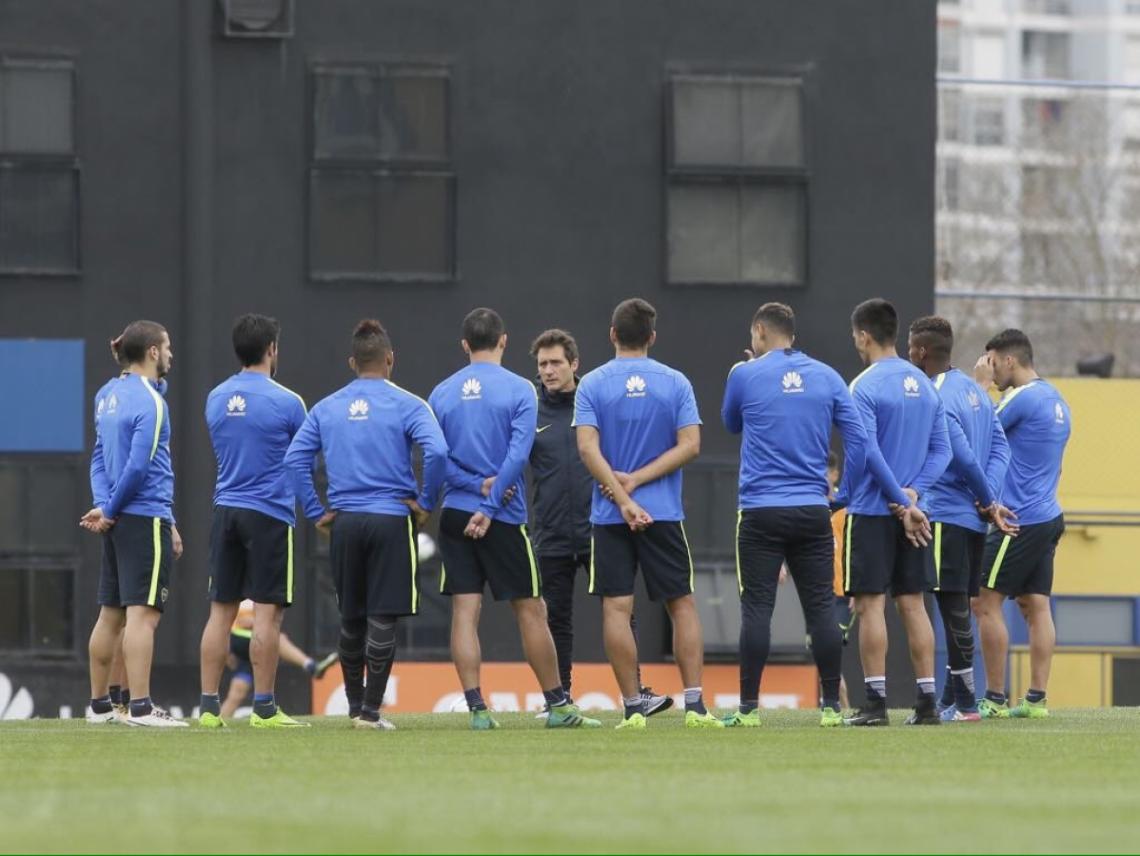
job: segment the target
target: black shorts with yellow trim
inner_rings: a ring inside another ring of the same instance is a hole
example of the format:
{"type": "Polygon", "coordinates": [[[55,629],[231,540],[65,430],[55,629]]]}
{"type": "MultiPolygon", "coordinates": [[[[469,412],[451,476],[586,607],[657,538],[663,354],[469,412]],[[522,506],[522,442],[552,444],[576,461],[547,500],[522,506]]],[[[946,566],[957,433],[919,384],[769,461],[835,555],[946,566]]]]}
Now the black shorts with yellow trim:
{"type": "Polygon", "coordinates": [[[370,616],[404,616],[417,614],[420,598],[417,581],[418,561],[415,526],[410,516],[338,511],[332,525],[330,547],[330,563],[338,605],[343,619],[356,620],[370,616]]]}
{"type": "Polygon", "coordinates": [[[1063,514],[1043,523],[1022,526],[1017,537],[1006,536],[993,527],[986,536],[984,557],[982,565],[983,574],[982,585],[1010,597],[1026,594],[1051,595],[1054,572],[1054,561],[1057,545],[1065,530],[1063,514]]]}
{"type": "Polygon", "coordinates": [[[131,606],[144,605],[163,611],[169,595],[169,581],[173,558],[170,522],[157,517],[146,517],[128,514],[120,514],[111,530],[103,536],[103,558],[97,596],[99,605],[119,608],[131,606]]]}
{"type": "Polygon", "coordinates": [[[980,589],[982,563],[986,539],[985,533],[975,531],[953,524],[935,521],[932,523],[933,539],[930,551],[930,559],[934,566],[935,580],[934,591],[953,593],[966,593],[971,597],[976,597],[980,589]]]}
{"type": "Polygon", "coordinates": [[[215,505],[211,529],[209,562],[210,572],[209,595],[212,602],[235,603],[247,598],[259,603],[290,606],[294,598],[294,528],[286,522],[252,509],[215,505]]]}
{"type": "Polygon", "coordinates": [[[235,678],[240,677],[249,683],[253,682],[253,670],[250,650],[252,635],[252,630],[231,630],[229,651],[232,658],[231,666],[235,678]]]}
{"type": "Polygon", "coordinates": [[[637,533],[624,524],[595,524],[592,529],[589,593],[605,597],[617,597],[633,595],[637,569],[643,574],[648,595],[653,601],[669,601],[694,593],[694,568],[682,521],[657,521],[637,533]]]}
{"type": "Polygon", "coordinates": [[[442,562],[440,592],[447,595],[466,594],[481,594],[488,585],[496,601],[541,597],[541,580],[535,555],[525,526],[493,520],[484,536],[476,540],[462,534],[474,512],[448,508],[440,514],[439,545],[442,562]]]}
{"type": "Polygon", "coordinates": [[[893,596],[922,593],[932,590],[935,584],[933,563],[929,559],[929,548],[916,548],[907,540],[902,523],[891,515],[859,515],[847,513],[844,532],[844,586],[846,594],[851,595],[889,593],[893,596]]]}

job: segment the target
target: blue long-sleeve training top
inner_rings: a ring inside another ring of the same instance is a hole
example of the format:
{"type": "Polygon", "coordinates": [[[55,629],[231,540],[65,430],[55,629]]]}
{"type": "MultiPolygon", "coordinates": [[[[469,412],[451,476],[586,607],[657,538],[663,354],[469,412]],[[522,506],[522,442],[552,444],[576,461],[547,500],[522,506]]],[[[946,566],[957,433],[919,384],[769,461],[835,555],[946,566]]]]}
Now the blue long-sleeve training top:
{"type": "Polygon", "coordinates": [[[97,442],[102,461],[107,497],[100,506],[107,518],[116,518],[122,513],[173,520],[172,512],[174,484],[170,452],[170,419],[166,402],[153,383],[140,375],[128,374],[104,387],[104,408],[98,423],[97,442]]]}
{"type": "MultiPolygon", "coordinates": [[[[615,472],[631,473],[655,460],[677,444],[677,432],[682,428],[702,424],[691,382],[680,372],[649,357],[617,357],[583,376],[576,394],[573,427],[590,426],[598,429],[601,453],[615,472]]],[[[678,469],[666,476],[638,487],[631,497],[656,521],[680,521],[684,519],[682,500],[682,471],[678,469]]],[[[624,524],[620,509],[595,486],[592,498],[591,522],[599,525],[624,524]]]]}
{"type": "Polygon", "coordinates": [[[494,363],[474,362],[442,381],[431,393],[429,401],[438,419],[449,449],[444,507],[474,513],[478,511],[494,519],[515,525],[525,524],[527,519],[526,493],[523,476],[537,429],[537,401],[535,388],[530,381],[494,363]],[[483,480],[495,477],[490,494],[485,498],[481,491],[483,480]],[[515,487],[514,495],[507,503],[502,502],[506,491],[515,487]]]}
{"type": "Polygon", "coordinates": [[[838,429],[845,445],[845,468],[861,474],[867,466],[890,501],[907,506],[908,500],[877,449],[873,449],[845,383],[834,369],[794,349],[768,351],[762,357],[734,365],[728,376],[721,413],[724,425],[732,433],[743,433],[739,482],[739,509],[829,504],[827,469],[832,425],[838,429]]]}
{"type": "Polygon", "coordinates": [[[319,518],[324,511],[313,490],[312,470],[318,451],[323,455],[328,482],[328,502],[333,510],[404,516],[410,513],[404,500],[416,499],[425,510],[433,509],[446,472],[447,446],[439,426],[427,402],[386,379],[359,378],[314,405],[289,447],[284,460],[297,496],[305,499],[304,512],[309,519],[319,518]],[[411,460],[412,444],[419,445],[423,452],[423,486],[418,488],[411,460]]]}
{"type": "MultiPolygon", "coordinates": [[[[217,476],[213,505],[252,509],[294,526],[296,501],[293,485],[284,465],[284,458],[290,443],[306,418],[306,409],[302,397],[260,372],[242,371],[228,378],[212,390],[207,399],[205,417],[217,463],[217,476]]],[[[320,502],[310,483],[311,492],[301,496],[302,506],[309,509],[319,507],[320,502]]]]}
{"type": "Polygon", "coordinates": [[[978,516],[975,502],[987,507],[999,495],[1010,458],[1009,446],[991,399],[973,379],[958,369],[952,368],[933,377],[933,385],[942,398],[947,417],[953,452],[952,460],[942,477],[922,498],[920,505],[932,520],[959,526],[978,532],[984,532],[988,524],[978,516]]]}
{"type": "Polygon", "coordinates": [[[998,404],[996,410],[1010,446],[1011,458],[1002,489],[1001,501],[1018,515],[1018,521],[1023,527],[1053,520],[1062,512],[1057,496],[1064,450],[1071,433],[1071,413],[1069,407],[1057,389],[1043,379],[1037,378],[1024,386],[1011,389],[998,404]]]}
{"type": "MultiPolygon", "coordinates": [[[[849,387],[868,435],[874,437],[884,459],[900,485],[912,488],[923,496],[943,473],[951,460],[952,453],[944,408],[941,398],[925,375],[909,362],[897,357],[890,357],[875,362],[854,379],[849,387]]],[[[857,474],[845,469],[841,497],[848,499],[848,512],[854,514],[886,516],[890,514],[889,503],[870,471],[857,474]]]]}

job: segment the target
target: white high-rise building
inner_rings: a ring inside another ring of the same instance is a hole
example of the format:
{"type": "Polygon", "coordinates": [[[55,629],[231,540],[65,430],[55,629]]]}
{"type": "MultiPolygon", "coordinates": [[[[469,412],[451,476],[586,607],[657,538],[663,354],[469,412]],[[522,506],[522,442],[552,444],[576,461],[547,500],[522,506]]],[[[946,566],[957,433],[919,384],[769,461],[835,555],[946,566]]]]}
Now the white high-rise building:
{"type": "Polygon", "coordinates": [[[1125,374],[1140,374],[1140,314],[1136,305],[1115,300],[1140,297],[1140,44],[1140,0],[940,0],[938,7],[939,128],[937,190],[938,310],[958,319],[963,339],[974,348],[997,326],[1024,326],[1055,342],[1045,357],[1049,372],[1072,373],[1077,356],[1114,351],[1125,374]]]}

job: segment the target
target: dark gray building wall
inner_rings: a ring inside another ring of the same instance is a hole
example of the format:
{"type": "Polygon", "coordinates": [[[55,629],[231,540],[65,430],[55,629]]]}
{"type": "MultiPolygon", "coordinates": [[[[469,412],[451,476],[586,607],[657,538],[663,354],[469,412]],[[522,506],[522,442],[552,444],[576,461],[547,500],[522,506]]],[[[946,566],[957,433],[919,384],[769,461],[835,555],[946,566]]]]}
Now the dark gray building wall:
{"type": "MultiPolygon", "coordinates": [[[[209,386],[234,368],[228,344],[229,321],[243,310],[275,315],[284,323],[280,380],[313,402],[348,380],[345,341],[360,316],[376,315],[390,327],[397,351],[397,382],[422,395],[464,361],[457,342],[461,317],[477,304],[500,308],[512,337],[505,364],[529,376],[528,340],[545,326],[564,326],[579,335],[585,369],[608,358],[608,313],[623,296],[643,295],[660,310],[658,356],[691,376],[705,422],[704,459],[732,464],[737,442],[718,426],[723,376],[746,345],[750,314],[766,299],[788,300],[798,310],[801,346],[852,376],[857,368],[845,319],[856,301],[876,294],[895,300],[904,322],[932,309],[935,28],[933,0],[707,0],[699,3],[680,0],[487,0],[297,0],[294,37],[278,40],[227,40],[217,33],[216,9],[190,11],[173,0],[0,0],[0,51],[72,55],[77,66],[77,145],[82,171],[82,273],[77,278],[0,278],[0,336],[67,336],[87,339],[89,394],[111,373],[103,342],[132,318],[149,316],[168,324],[176,355],[171,397],[180,520],[187,547],[158,644],[161,663],[195,663],[197,631],[205,615],[206,547],[212,473],[200,410],[209,386]],[[319,60],[432,60],[450,68],[453,166],[457,181],[456,282],[445,284],[313,283],[306,272],[312,100],[308,69],[319,60]],[[669,69],[802,71],[809,180],[808,277],[803,288],[676,287],[664,284],[664,91],[669,69]],[[208,319],[187,327],[196,307],[208,307],[208,319]],[[187,146],[211,139],[205,155],[187,146]]],[[[85,538],[79,592],[77,652],[92,621],[97,552],[85,538]]],[[[517,642],[494,611],[488,655],[517,657],[517,642]]],[[[732,554],[722,532],[694,534],[698,551],[732,554]]],[[[315,642],[302,605],[286,624],[302,641],[315,642]]],[[[584,627],[582,653],[600,657],[597,634],[584,627]]],[[[714,501],[731,517],[735,497],[720,490],[714,501]]]]}

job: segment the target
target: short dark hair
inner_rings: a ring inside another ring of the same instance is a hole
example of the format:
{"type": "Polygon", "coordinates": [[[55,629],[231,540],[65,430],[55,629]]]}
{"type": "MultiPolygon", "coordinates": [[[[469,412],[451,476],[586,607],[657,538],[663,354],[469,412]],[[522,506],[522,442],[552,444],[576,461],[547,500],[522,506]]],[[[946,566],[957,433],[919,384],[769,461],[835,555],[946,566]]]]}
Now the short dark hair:
{"type": "Polygon", "coordinates": [[[247,313],[235,319],[232,330],[232,341],[235,354],[244,368],[258,364],[263,360],[270,346],[279,340],[281,325],[276,319],[259,314],[247,313]]]}
{"type": "Polygon", "coordinates": [[[111,341],[111,349],[121,364],[126,365],[142,363],[150,347],[161,346],[166,330],[162,325],[152,321],[144,320],[138,320],[129,324],[120,336],[111,341]]]}
{"type": "Polygon", "coordinates": [[[917,318],[910,326],[909,332],[915,339],[917,343],[937,356],[948,360],[951,355],[954,341],[953,330],[950,322],[943,317],[934,315],[917,318]]]}
{"type": "Polygon", "coordinates": [[[654,332],[657,313],[654,307],[642,298],[631,298],[620,302],[613,312],[611,323],[619,344],[628,348],[642,348],[648,345],[654,332]]]}
{"type": "Polygon", "coordinates": [[[898,317],[897,312],[891,303],[881,298],[874,298],[863,302],[856,306],[851,317],[851,321],[853,329],[867,332],[878,345],[887,345],[896,343],[898,328],[898,317]]]}
{"type": "Polygon", "coordinates": [[[578,359],[579,353],[576,341],[570,333],[562,329],[552,328],[541,333],[533,342],[530,349],[531,356],[535,357],[540,349],[562,346],[567,362],[571,363],[578,359]]]}
{"type": "Polygon", "coordinates": [[[769,302],[760,306],[753,317],[752,326],[755,327],[758,323],[762,323],[766,326],[771,327],[789,337],[795,337],[795,317],[792,308],[786,304],[775,302],[769,302]]]}
{"type": "Polygon", "coordinates": [[[1027,335],[1019,329],[1009,328],[992,337],[985,346],[985,351],[995,351],[1001,354],[1012,354],[1022,366],[1031,367],[1034,363],[1033,351],[1031,343],[1027,335]]]}
{"type": "Polygon", "coordinates": [[[506,330],[503,320],[497,312],[488,308],[476,308],[467,314],[463,321],[462,328],[462,337],[472,352],[491,350],[495,349],[506,330]]]}
{"type": "Polygon", "coordinates": [[[381,323],[375,319],[363,319],[356,325],[352,337],[352,354],[357,370],[367,367],[380,364],[392,350],[391,342],[387,332],[381,323]]]}

